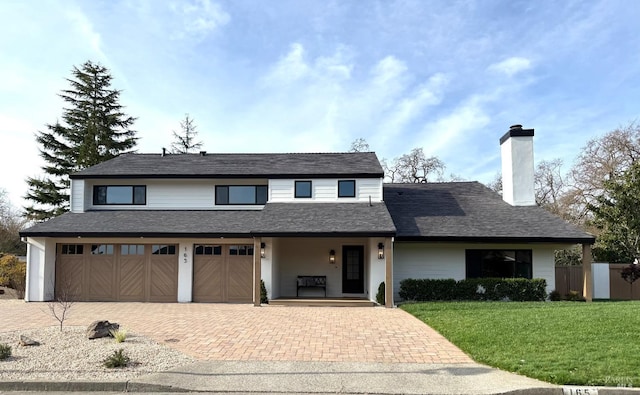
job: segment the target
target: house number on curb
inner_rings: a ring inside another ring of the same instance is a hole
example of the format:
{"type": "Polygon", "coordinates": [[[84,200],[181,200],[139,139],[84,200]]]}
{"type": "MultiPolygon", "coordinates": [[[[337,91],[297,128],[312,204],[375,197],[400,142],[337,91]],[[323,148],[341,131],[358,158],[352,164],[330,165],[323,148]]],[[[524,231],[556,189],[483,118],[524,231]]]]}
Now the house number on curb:
{"type": "Polygon", "coordinates": [[[598,390],[597,388],[589,387],[563,387],[563,395],[596,395],[598,394],[598,390]]]}

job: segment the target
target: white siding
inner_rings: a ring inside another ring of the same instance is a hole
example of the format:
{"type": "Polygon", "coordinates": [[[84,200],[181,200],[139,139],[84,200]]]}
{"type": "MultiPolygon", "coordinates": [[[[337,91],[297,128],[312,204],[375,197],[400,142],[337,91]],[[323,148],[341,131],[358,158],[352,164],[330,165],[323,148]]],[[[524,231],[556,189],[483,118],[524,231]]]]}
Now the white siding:
{"type": "Polygon", "coordinates": [[[192,301],[193,277],[193,254],[194,244],[190,242],[181,242],[178,247],[178,278],[177,301],[183,303],[187,303],[192,301]]]}
{"type": "Polygon", "coordinates": [[[84,200],[85,196],[84,180],[80,179],[73,180],[72,178],[71,182],[70,205],[70,210],[75,213],[84,211],[85,204],[84,200]]]}
{"type": "Polygon", "coordinates": [[[546,280],[547,286],[547,292],[551,292],[555,287],[555,272],[554,251],[568,246],[519,244],[520,245],[506,244],[435,243],[409,243],[395,242],[394,247],[394,290],[395,298],[399,299],[398,294],[401,280],[409,278],[451,279],[462,280],[466,275],[465,249],[531,249],[533,261],[533,278],[542,278],[546,280]]]}
{"type": "Polygon", "coordinates": [[[215,185],[266,185],[267,180],[184,180],[142,180],[86,180],[87,188],[89,195],[89,201],[87,207],[91,209],[110,210],[133,209],[141,209],[159,210],[170,209],[179,210],[183,209],[192,210],[215,209],[261,209],[262,205],[235,206],[215,206],[215,185]],[[104,205],[94,206],[92,198],[93,185],[146,185],[146,205],[104,205]]]}
{"type": "Polygon", "coordinates": [[[383,200],[382,191],[383,180],[380,178],[367,178],[355,179],[356,183],[356,198],[338,198],[338,181],[343,179],[297,179],[300,181],[312,181],[312,198],[295,198],[295,179],[275,179],[269,181],[269,202],[298,202],[302,203],[321,202],[368,202],[370,197],[372,202],[379,202],[383,200]]]}
{"type": "MultiPolygon", "coordinates": [[[[384,243],[385,239],[370,239],[369,242],[369,253],[368,253],[370,265],[368,270],[369,274],[369,289],[371,290],[370,295],[370,300],[375,301],[380,283],[385,282],[386,272],[386,263],[385,259],[378,259],[378,243],[384,243]]],[[[366,249],[364,254],[367,254],[366,249]]]]}
{"type": "Polygon", "coordinates": [[[54,240],[47,238],[28,238],[27,243],[27,270],[25,294],[25,301],[47,301],[54,299],[55,269],[56,245],[54,240]]]}
{"type": "MultiPolygon", "coordinates": [[[[323,275],[327,277],[327,297],[343,297],[342,288],[342,245],[364,245],[364,284],[365,292],[361,295],[373,299],[377,290],[377,284],[375,290],[370,290],[370,254],[367,250],[370,244],[367,238],[336,239],[330,238],[278,238],[277,248],[274,252],[273,261],[278,263],[272,274],[278,278],[278,288],[273,293],[282,297],[296,297],[297,275],[323,275]],[[329,264],[329,250],[334,250],[336,254],[335,264],[329,264]]],[[[300,291],[300,296],[324,296],[324,291],[320,289],[309,288],[300,291]]]]}

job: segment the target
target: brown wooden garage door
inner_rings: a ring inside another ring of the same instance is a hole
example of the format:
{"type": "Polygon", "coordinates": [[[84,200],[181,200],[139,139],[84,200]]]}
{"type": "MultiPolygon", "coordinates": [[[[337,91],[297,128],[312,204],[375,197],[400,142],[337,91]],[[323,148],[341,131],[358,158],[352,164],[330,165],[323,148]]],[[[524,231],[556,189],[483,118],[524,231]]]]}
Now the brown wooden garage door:
{"type": "Polygon", "coordinates": [[[108,244],[58,244],[55,291],[57,297],[68,291],[79,301],[130,301],[177,302],[178,261],[176,245],[108,244]]]}
{"type": "Polygon", "coordinates": [[[248,303],[252,301],[253,297],[253,245],[196,245],[194,249],[194,267],[193,300],[197,302],[225,302],[248,303]]]}

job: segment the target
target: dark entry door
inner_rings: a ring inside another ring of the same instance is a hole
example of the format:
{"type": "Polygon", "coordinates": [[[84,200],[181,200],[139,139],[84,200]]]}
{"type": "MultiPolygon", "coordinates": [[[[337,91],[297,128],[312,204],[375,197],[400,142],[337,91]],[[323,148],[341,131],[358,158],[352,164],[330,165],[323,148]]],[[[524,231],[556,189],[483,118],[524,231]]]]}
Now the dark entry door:
{"type": "Polygon", "coordinates": [[[343,246],[342,255],[342,264],[343,270],[342,289],[342,293],[364,293],[364,246],[343,246]]]}

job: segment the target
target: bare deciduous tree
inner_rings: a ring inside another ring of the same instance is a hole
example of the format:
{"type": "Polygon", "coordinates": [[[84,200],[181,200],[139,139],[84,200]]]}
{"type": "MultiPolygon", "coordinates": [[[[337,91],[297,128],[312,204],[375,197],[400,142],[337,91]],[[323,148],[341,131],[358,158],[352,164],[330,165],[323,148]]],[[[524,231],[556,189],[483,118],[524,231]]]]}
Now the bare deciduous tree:
{"type": "Polygon", "coordinates": [[[366,152],[370,151],[370,146],[364,138],[358,138],[352,142],[350,147],[349,152],[366,152]]]}
{"type": "Polygon", "coordinates": [[[384,159],[382,163],[386,178],[391,182],[408,183],[423,183],[443,180],[443,175],[445,167],[444,163],[438,158],[434,156],[430,157],[426,157],[422,148],[413,148],[411,152],[394,159],[390,164],[384,159]]]}
{"type": "Polygon", "coordinates": [[[604,191],[604,183],[608,180],[618,177],[631,167],[634,163],[640,159],[640,125],[635,122],[631,122],[626,126],[617,128],[601,137],[590,140],[582,150],[568,176],[567,182],[570,186],[564,198],[571,211],[571,216],[575,218],[577,222],[584,223],[591,217],[588,208],[589,204],[594,204],[604,191]]]}
{"type": "Polygon", "coordinates": [[[60,332],[62,332],[64,322],[68,316],[69,311],[76,302],[76,295],[71,281],[67,278],[64,277],[56,280],[55,295],[54,300],[48,302],[47,305],[49,314],[56,319],[59,323],[60,332]]]}
{"type": "Polygon", "coordinates": [[[201,148],[203,144],[202,141],[196,141],[196,137],[198,133],[196,130],[197,128],[192,118],[189,117],[189,114],[186,114],[184,120],[180,122],[181,130],[181,134],[173,131],[174,141],[171,146],[172,148],[172,153],[177,154],[185,154],[190,152],[194,152],[201,148]]]}

